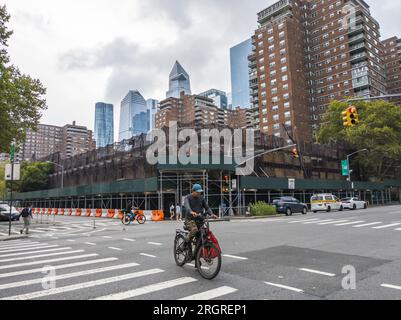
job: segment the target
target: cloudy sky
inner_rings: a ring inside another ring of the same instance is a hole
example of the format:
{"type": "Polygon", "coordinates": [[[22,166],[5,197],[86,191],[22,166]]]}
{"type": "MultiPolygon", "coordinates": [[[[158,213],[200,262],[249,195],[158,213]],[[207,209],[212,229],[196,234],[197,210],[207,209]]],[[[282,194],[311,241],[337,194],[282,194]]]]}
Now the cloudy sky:
{"type": "MultiPolygon", "coordinates": [[[[48,89],[47,98],[49,107],[42,119],[42,123],[61,125],[74,121],[93,129],[94,117],[94,105],[98,100],[115,104],[115,128],[117,132],[120,100],[131,89],[137,89],[147,98],[164,99],[168,84],[168,75],[175,60],[179,60],[191,76],[192,89],[195,94],[213,87],[230,92],[229,48],[249,37],[256,26],[256,13],[276,1],[272,0],[87,0],[0,0],[0,4],[6,4],[12,17],[10,26],[14,31],[9,50],[12,60],[22,71],[40,79],[48,89]]],[[[367,0],[374,16],[380,23],[383,38],[401,34],[400,20],[401,0],[367,0]]]]}

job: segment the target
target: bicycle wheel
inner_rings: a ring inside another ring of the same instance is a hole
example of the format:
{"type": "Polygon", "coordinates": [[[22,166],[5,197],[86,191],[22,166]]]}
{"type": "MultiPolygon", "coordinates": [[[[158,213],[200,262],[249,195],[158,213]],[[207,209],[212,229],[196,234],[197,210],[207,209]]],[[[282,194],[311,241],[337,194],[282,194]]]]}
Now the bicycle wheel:
{"type": "Polygon", "coordinates": [[[200,246],[199,250],[197,251],[196,260],[196,266],[198,270],[202,277],[209,280],[213,279],[217,276],[220,271],[221,265],[221,254],[215,244],[211,242],[209,242],[200,246]]]}
{"type": "Polygon", "coordinates": [[[174,244],[174,256],[176,264],[181,267],[184,266],[187,261],[188,253],[189,255],[187,246],[185,246],[185,239],[183,235],[180,234],[175,237],[174,244]]]}
{"type": "Polygon", "coordinates": [[[139,224],[144,224],[146,221],[146,216],[144,215],[138,215],[137,214],[136,219],[139,224]]]}
{"type": "Polygon", "coordinates": [[[121,219],[121,220],[124,225],[129,225],[131,222],[131,218],[128,216],[126,216],[121,219]]]}

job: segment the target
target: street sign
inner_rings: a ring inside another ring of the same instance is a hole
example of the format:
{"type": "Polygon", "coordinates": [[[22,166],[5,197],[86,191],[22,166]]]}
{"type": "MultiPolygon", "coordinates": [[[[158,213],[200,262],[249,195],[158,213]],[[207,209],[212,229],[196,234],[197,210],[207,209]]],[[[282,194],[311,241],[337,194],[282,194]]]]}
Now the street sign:
{"type": "Polygon", "coordinates": [[[342,160],[342,176],[349,176],[349,164],[348,160],[342,160]]]}
{"type": "Polygon", "coordinates": [[[288,179],[288,189],[291,190],[295,190],[295,179],[288,179]]]}
{"type": "MultiPolygon", "coordinates": [[[[20,179],[20,164],[14,164],[13,179],[15,181],[21,180],[20,179]]],[[[11,181],[12,164],[6,164],[5,169],[5,180],[7,181],[11,181]]]]}

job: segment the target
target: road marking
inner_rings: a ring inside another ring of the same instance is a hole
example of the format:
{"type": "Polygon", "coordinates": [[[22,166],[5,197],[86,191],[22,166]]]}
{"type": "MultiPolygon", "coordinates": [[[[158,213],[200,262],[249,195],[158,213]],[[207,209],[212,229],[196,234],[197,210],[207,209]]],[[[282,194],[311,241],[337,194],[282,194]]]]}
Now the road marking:
{"type": "Polygon", "coordinates": [[[39,249],[50,248],[54,247],[58,247],[58,245],[50,245],[45,244],[41,245],[37,245],[30,247],[23,247],[11,248],[7,248],[4,250],[0,250],[0,253],[19,252],[22,251],[27,251],[39,249]]]}
{"type": "Polygon", "coordinates": [[[144,253],[140,253],[140,255],[152,258],[156,258],[156,256],[144,253]]]}
{"type": "MultiPolygon", "coordinates": [[[[106,258],[86,261],[67,264],[53,266],[56,270],[70,268],[81,266],[95,264],[99,263],[110,262],[118,260],[118,258],[112,257],[110,258],[106,258]]],[[[0,273],[0,278],[6,278],[16,276],[31,274],[37,273],[41,273],[43,270],[42,266],[41,268],[24,270],[20,271],[16,271],[7,273],[0,273]]]]}
{"type": "Polygon", "coordinates": [[[4,254],[2,254],[1,253],[0,258],[6,257],[19,256],[30,254],[34,254],[48,252],[53,252],[57,251],[68,250],[73,249],[70,247],[63,247],[59,248],[49,249],[34,251],[23,252],[4,254]]]}
{"type": "Polygon", "coordinates": [[[238,290],[234,288],[226,286],[223,286],[218,288],[210,290],[200,293],[189,296],[179,299],[180,300],[210,300],[219,297],[236,292],[238,290]]]}
{"type": "Polygon", "coordinates": [[[292,287],[279,284],[267,282],[264,282],[265,284],[280,288],[289,290],[294,291],[299,293],[303,293],[304,291],[300,289],[292,287]]]}
{"type": "Polygon", "coordinates": [[[107,247],[110,249],[118,251],[122,251],[122,249],[114,247],[107,247]]]}
{"type": "Polygon", "coordinates": [[[136,278],[159,273],[164,272],[164,270],[158,269],[152,269],[143,271],[106,278],[101,279],[72,285],[65,286],[47,290],[43,290],[26,294],[17,295],[9,297],[0,298],[0,300],[28,300],[52,295],[74,291],[107,284],[136,278]]]}
{"type": "Polygon", "coordinates": [[[392,289],[401,290],[401,286],[399,286],[388,284],[381,284],[382,287],[390,288],[392,289]]]}
{"type": "Polygon", "coordinates": [[[103,238],[108,239],[112,239],[112,237],[110,236],[103,236],[103,238]]]}
{"type": "Polygon", "coordinates": [[[241,260],[248,260],[248,258],[244,257],[237,256],[225,254],[223,255],[224,257],[231,258],[241,260]]]}
{"type": "Polygon", "coordinates": [[[135,242],[136,240],[135,239],[123,238],[123,240],[131,242],[135,242]]]}
{"type": "Polygon", "coordinates": [[[348,222],[339,224],[335,224],[335,226],[343,226],[357,224],[365,222],[366,221],[354,221],[352,222],[348,222]]]}
{"type": "Polygon", "coordinates": [[[9,250],[15,250],[34,247],[46,245],[49,243],[38,243],[40,242],[33,244],[27,244],[9,245],[0,247],[0,251],[9,250]]]}
{"type": "Polygon", "coordinates": [[[152,242],[148,242],[148,244],[158,246],[162,246],[162,243],[152,242]]]}
{"type": "Polygon", "coordinates": [[[297,223],[306,222],[313,221],[322,220],[320,219],[309,219],[305,220],[305,219],[303,220],[299,220],[288,222],[290,224],[297,223]]]}
{"type": "Polygon", "coordinates": [[[0,266],[0,270],[13,268],[27,266],[42,264],[51,263],[55,262],[71,260],[84,258],[98,256],[97,252],[92,254],[89,254],[74,256],[60,258],[44,260],[31,262],[21,263],[2,266],[0,266]]]}
{"type": "Polygon", "coordinates": [[[70,239],[65,240],[68,242],[76,242],[76,240],[70,239]]]}
{"type": "Polygon", "coordinates": [[[381,229],[393,227],[401,225],[401,223],[392,223],[394,224],[385,225],[376,227],[372,227],[372,229],[381,229]]]}
{"type": "Polygon", "coordinates": [[[307,222],[302,223],[304,224],[312,224],[316,223],[329,222],[334,220],[332,219],[326,219],[328,220],[315,221],[307,222]]]}
{"type": "MultiPolygon", "coordinates": [[[[53,278],[53,280],[60,280],[83,276],[105,272],[118,270],[128,268],[139,266],[139,263],[129,263],[127,264],[117,265],[100,268],[81,271],[59,275],[53,278]]],[[[13,288],[32,285],[38,283],[42,283],[43,279],[39,278],[40,279],[26,280],[27,281],[14,282],[0,285],[0,290],[8,289],[13,288]]]]}
{"type": "Polygon", "coordinates": [[[44,257],[54,256],[61,255],[71,254],[84,252],[84,250],[75,250],[73,251],[67,251],[54,253],[37,255],[24,257],[13,258],[5,259],[1,259],[0,262],[8,262],[24,260],[30,259],[34,259],[44,257]]]}
{"type": "Polygon", "coordinates": [[[322,225],[326,225],[338,223],[347,222],[350,220],[333,220],[335,221],[320,223],[317,224],[322,225]]]}
{"type": "MultiPolygon", "coordinates": [[[[22,244],[31,244],[40,243],[36,241],[26,240],[10,240],[8,241],[4,241],[1,245],[0,243],[0,247],[13,245],[22,244]]],[[[8,233],[7,234],[8,236],[8,233]]]]}
{"type": "Polygon", "coordinates": [[[356,228],[359,228],[369,226],[380,224],[382,224],[382,222],[371,222],[373,223],[369,223],[358,225],[352,227],[356,228]]]}
{"type": "Polygon", "coordinates": [[[96,243],[86,242],[83,244],[91,245],[92,246],[96,246],[96,243]]]}
{"type": "Polygon", "coordinates": [[[0,235],[4,236],[8,236],[9,235],[5,233],[1,233],[0,231],[0,235]]]}
{"type": "MultiPolygon", "coordinates": [[[[190,266],[196,268],[195,264],[189,263],[188,263],[185,265],[190,266]]],[[[209,270],[209,268],[204,266],[201,266],[201,268],[205,270],[209,270]]]]}
{"type": "Polygon", "coordinates": [[[44,233],[46,232],[41,230],[35,229],[30,229],[29,233],[30,232],[33,232],[36,233],[34,232],[39,233],[44,233]]]}
{"type": "Polygon", "coordinates": [[[192,283],[198,280],[190,277],[184,277],[182,278],[176,279],[168,281],[150,285],[120,293],[112,294],[100,297],[95,298],[94,300],[122,300],[131,298],[146,294],[147,294],[166,289],[185,284],[192,283]]]}
{"type": "Polygon", "coordinates": [[[301,271],[317,274],[323,275],[331,277],[335,277],[336,275],[336,274],[325,272],[320,271],[311,269],[303,268],[298,269],[301,271]]]}

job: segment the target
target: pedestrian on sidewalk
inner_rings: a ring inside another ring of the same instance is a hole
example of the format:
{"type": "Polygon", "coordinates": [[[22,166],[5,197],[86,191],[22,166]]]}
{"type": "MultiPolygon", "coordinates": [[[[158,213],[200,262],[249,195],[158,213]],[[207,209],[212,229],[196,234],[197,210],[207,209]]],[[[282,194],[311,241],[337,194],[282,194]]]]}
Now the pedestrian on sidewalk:
{"type": "Polygon", "coordinates": [[[31,218],[33,218],[32,214],[33,206],[31,205],[29,205],[22,210],[21,215],[23,219],[24,225],[24,227],[20,230],[20,234],[23,234],[25,230],[26,235],[27,234],[29,234],[29,229],[31,218]]]}
{"type": "Polygon", "coordinates": [[[175,205],[172,203],[170,207],[170,220],[173,220],[175,216],[175,205]]]}
{"type": "Polygon", "coordinates": [[[175,211],[176,209],[177,221],[182,221],[181,208],[180,204],[178,203],[177,203],[176,207],[175,211]]]}

